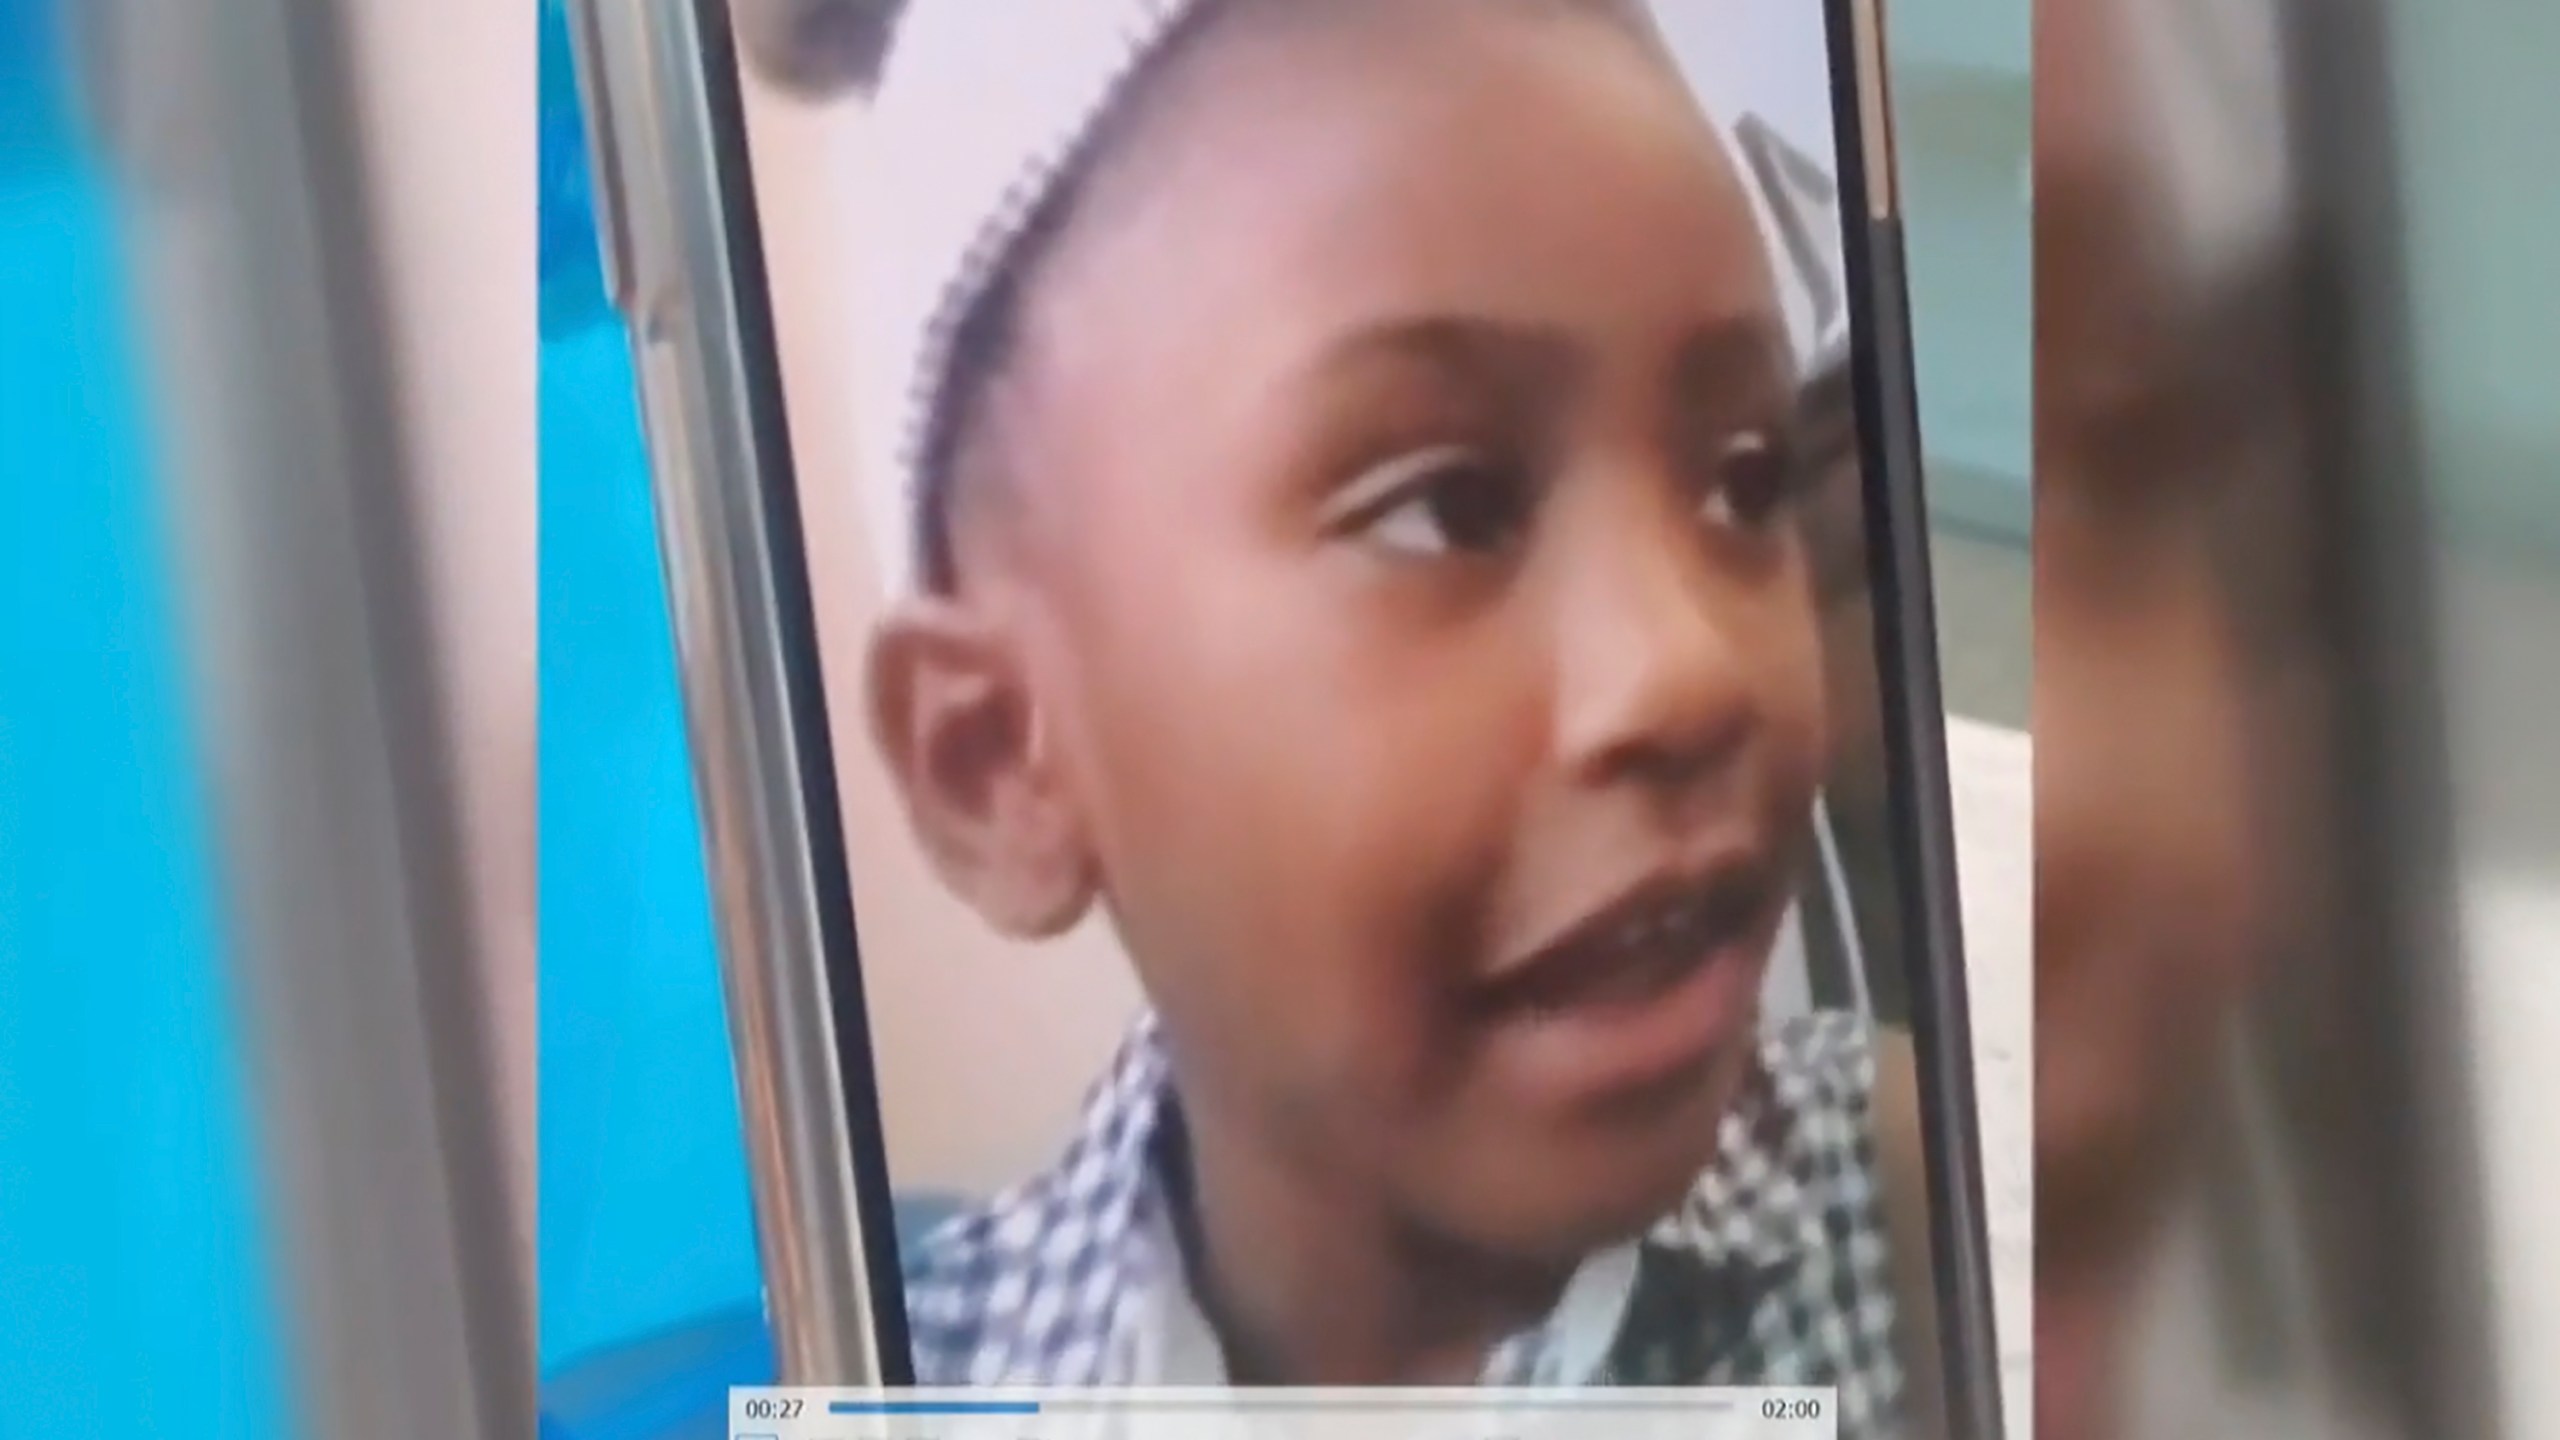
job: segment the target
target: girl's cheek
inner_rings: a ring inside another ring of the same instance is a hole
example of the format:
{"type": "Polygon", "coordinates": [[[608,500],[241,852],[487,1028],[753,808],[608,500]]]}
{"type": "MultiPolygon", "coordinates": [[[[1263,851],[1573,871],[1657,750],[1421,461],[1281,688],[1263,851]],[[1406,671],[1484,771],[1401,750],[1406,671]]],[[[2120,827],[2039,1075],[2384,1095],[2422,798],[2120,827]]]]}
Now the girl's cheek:
{"type": "Polygon", "coordinates": [[[1841,623],[1825,624],[1808,599],[1792,623],[1772,627],[1770,633],[1794,637],[1782,646],[1783,662],[1778,668],[1778,697],[1772,708],[1778,715],[1794,783],[1808,795],[1822,784],[1835,756],[1848,759],[1873,742],[1872,719],[1847,712],[1832,691],[1831,676],[1872,678],[1872,655],[1840,653],[1873,634],[1865,624],[1841,623]],[[1842,734],[1834,726],[1846,722],[1850,733],[1842,734]]]}

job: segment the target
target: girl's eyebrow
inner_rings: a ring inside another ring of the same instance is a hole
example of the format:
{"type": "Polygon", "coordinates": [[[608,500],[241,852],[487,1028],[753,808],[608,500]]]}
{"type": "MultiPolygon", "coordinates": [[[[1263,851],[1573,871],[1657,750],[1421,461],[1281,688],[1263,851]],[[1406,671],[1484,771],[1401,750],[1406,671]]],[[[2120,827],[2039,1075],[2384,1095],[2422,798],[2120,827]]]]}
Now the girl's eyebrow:
{"type": "MultiPolygon", "coordinates": [[[[1321,373],[1385,364],[1418,365],[1502,390],[1573,383],[1591,366],[1588,350],[1562,329],[1475,316],[1423,315],[1394,319],[1360,327],[1326,345],[1312,368],[1321,373]]],[[[1729,396],[1745,404],[1784,403],[1792,373],[1789,345],[1781,322],[1767,312],[1747,311],[1698,324],[1683,338],[1676,353],[1673,375],[1681,392],[1729,396]]]]}
{"type": "Polygon", "coordinates": [[[1312,368],[1321,373],[1388,365],[1421,366],[1506,392],[1573,381],[1588,365],[1581,348],[1562,330],[1473,316],[1423,315],[1395,319],[1361,327],[1327,345],[1312,368]]]}
{"type": "Polygon", "coordinates": [[[1749,312],[1699,326],[1686,337],[1679,348],[1673,372],[1679,393],[1712,399],[1740,410],[1787,408],[1792,397],[1793,373],[1792,352],[1781,323],[1767,313],[1749,312]]]}

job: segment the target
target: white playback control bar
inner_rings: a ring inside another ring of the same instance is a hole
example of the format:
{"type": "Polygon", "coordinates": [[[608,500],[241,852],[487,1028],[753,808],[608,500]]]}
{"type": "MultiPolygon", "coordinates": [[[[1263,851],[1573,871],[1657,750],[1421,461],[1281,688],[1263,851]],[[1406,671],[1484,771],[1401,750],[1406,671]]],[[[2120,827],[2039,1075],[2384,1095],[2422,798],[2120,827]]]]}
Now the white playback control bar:
{"type": "Polygon", "coordinates": [[[869,1390],[740,1387],[731,1392],[729,1440],[1603,1440],[1837,1440],[1836,1394],[1828,1388],[1575,1389],[1571,1390],[1404,1389],[869,1390]]]}

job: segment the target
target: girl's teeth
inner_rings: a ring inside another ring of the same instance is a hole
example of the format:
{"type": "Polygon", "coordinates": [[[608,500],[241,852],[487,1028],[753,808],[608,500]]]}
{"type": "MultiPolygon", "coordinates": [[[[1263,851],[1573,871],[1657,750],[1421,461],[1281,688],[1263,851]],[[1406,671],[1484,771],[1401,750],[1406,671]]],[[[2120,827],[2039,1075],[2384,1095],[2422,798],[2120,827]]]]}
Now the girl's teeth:
{"type": "Polygon", "coordinates": [[[1694,906],[1682,906],[1656,912],[1624,922],[1611,936],[1613,947],[1627,950],[1651,949],[1676,940],[1684,940],[1701,929],[1702,913],[1694,906]]]}

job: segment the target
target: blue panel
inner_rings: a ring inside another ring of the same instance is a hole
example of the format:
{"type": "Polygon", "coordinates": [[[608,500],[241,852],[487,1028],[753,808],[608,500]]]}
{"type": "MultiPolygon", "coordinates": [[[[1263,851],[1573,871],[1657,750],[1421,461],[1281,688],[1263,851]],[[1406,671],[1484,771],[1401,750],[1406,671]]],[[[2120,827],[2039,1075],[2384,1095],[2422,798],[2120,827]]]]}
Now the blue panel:
{"type": "Polygon", "coordinates": [[[59,35],[62,8],[78,0],[0,0],[0,185],[13,171],[56,168],[65,162],[70,116],[59,35]]]}
{"type": "MultiPolygon", "coordinates": [[[[729,1386],[774,1384],[777,1373],[770,1333],[759,1307],[749,1306],[707,1314],[563,1366],[546,1379],[542,1403],[543,1440],[719,1440],[726,1432],[726,1396],[729,1386]]],[[[919,1240],[962,1212],[967,1202],[953,1193],[927,1192],[901,1196],[897,1202],[897,1231],[911,1266],[919,1240]]]]}
{"type": "Polygon", "coordinates": [[[541,1295],[545,1365],[759,1293],[739,1126],[673,653],[649,507],[648,474],[623,335],[609,324],[545,343],[542,374],[541,1295]]]}
{"type": "MultiPolygon", "coordinates": [[[[0,1398],[0,1438],[193,1436],[261,1440],[289,1435],[232,1000],[227,986],[206,801],[189,730],[167,527],[135,371],[111,198],[79,157],[62,150],[43,167],[0,174],[0,583],[0,1398]]],[[[25,11],[10,11],[10,42],[24,38],[25,11]]]]}
{"type": "Polygon", "coordinates": [[[544,1369],[721,1309],[759,1303],[760,1280],[673,645],[651,510],[648,461],[624,333],[599,288],[582,140],[558,4],[545,2],[541,504],[541,1020],[540,1291],[544,1369]]]}
{"type": "Polygon", "coordinates": [[[542,0],[540,31],[539,228],[542,328],[545,338],[571,334],[608,319],[595,226],[594,200],[565,9],[560,0],[542,0]]]}

